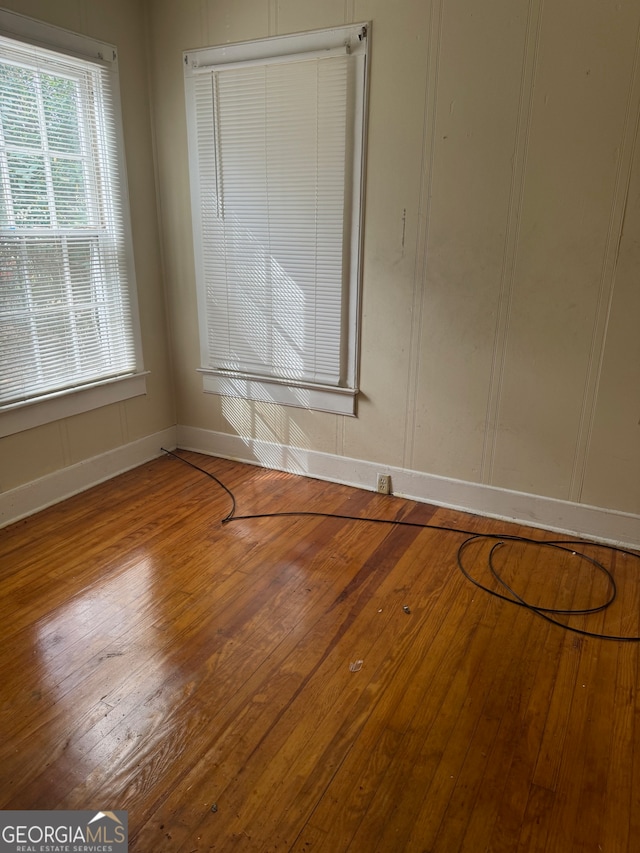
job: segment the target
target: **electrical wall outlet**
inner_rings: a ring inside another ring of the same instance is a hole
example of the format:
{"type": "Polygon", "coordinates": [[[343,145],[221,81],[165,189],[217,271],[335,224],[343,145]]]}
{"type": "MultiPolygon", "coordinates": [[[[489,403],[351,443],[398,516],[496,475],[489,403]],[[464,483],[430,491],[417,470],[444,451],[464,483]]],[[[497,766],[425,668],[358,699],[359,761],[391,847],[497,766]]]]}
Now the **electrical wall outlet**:
{"type": "Polygon", "coordinates": [[[378,473],[377,478],[377,492],[383,494],[387,495],[391,493],[391,476],[387,474],[378,473]]]}

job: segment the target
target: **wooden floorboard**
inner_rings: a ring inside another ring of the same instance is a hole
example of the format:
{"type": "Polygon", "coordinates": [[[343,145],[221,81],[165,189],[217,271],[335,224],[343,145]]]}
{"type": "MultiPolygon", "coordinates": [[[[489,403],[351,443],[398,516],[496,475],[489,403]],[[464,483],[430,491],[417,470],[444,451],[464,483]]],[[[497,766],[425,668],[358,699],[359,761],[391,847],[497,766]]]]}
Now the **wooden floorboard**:
{"type": "MultiPolygon", "coordinates": [[[[545,532],[183,451],[182,456],[221,480],[235,494],[237,515],[303,511],[412,523],[387,525],[310,514],[220,522],[231,510],[231,498],[213,479],[171,457],[163,457],[0,531],[0,724],[0,809],[126,809],[132,853],[219,851],[346,853],[572,851],[636,853],[640,833],[640,776],[635,726],[640,717],[638,643],[599,639],[573,632],[476,587],[459,571],[456,554],[463,535],[419,526],[429,524],[495,535],[495,539],[474,541],[464,550],[464,563],[481,584],[500,591],[487,562],[491,548],[494,567],[518,594],[544,608],[588,608],[604,600],[608,580],[594,566],[568,551],[511,541],[510,535],[545,540],[545,532]]],[[[640,560],[589,545],[585,552],[611,566],[619,589],[616,601],[605,611],[585,616],[555,615],[551,618],[583,631],[630,636],[640,631],[640,560]]]]}

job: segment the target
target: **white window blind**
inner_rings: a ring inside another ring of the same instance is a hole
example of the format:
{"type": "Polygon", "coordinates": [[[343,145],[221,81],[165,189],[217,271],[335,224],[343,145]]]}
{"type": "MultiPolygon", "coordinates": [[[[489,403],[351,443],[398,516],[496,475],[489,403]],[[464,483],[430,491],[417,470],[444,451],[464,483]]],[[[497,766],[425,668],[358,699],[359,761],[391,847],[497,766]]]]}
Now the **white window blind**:
{"type": "Polygon", "coordinates": [[[0,406],[25,403],[59,393],[134,374],[139,368],[139,355],[130,290],[132,284],[123,211],[112,72],[105,62],[87,60],[0,36],[0,406]]]}
{"type": "Polygon", "coordinates": [[[276,54],[221,64],[188,66],[187,80],[196,255],[200,302],[202,371],[223,378],[245,378],[245,383],[217,381],[204,388],[224,393],[261,389],[261,398],[332,409],[331,391],[352,398],[337,404],[337,410],[353,413],[356,379],[357,300],[358,292],[360,167],[362,148],[364,66],[362,52],[356,57],[344,43],[329,50],[276,54]],[[284,398],[273,389],[278,384],[308,391],[322,389],[321,405],[314,405],[313,396],[302,391],[284,398]]]}

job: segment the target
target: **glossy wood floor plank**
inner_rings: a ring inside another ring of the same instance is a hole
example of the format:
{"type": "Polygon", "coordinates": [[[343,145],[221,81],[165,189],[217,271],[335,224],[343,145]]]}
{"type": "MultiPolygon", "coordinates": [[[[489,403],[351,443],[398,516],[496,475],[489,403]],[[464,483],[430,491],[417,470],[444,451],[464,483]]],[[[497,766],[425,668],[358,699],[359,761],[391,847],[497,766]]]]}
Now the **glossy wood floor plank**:
{"type": "MultiPolygon", "coordinates": [[[[524,851],[635,851],[640,830],[640,772],[637,760],[638,646],[580,636],[480,590],[462,576],[455,561],[462,534],[312,516],[220,522],[232,508],[228,494],[202,473],[166,456],[0,531],[0,725],[0,808],[127,808],[132,853],[214,851],[358,853],[524,851]]],[[[238,514],[301,510],[437,524],[465,530],[543,539],[542,532],[187,452],[183,456],[221,479],[236,494],[238,514]]],[[[573,553],[505,541],[493,550],[494,567],[516,591],[542,607],[589,607],[607,594],[607,579],[573,553]]],[[[618,600],[604,613],[556,618],[576,628],[631,635],[639,630],[640,563],[623,555],[608,556],[619,586],[618,600]]],[[[470,543],[463,556],[474,578],[497,592],[500,588],[485,561],[498,539],[470,543]]],[[[584,553],[600,556],[603,549],[589,546],[584,553]]]]}
{"type": "MultiPolygon", "coordinates": [[[[212,764],[232,762],[232,766],[244,766],[250,753],[259,750],[260,760],[253,762],[251,772],[255,772],[257,793],[269,798],[269,813],[275,810],[271,783],[260,784],[260,777],[271,768],[274,761],[285,762],[288,768],[292,763],[286,755],[288,737],[293,730],[297,743],[301,737],[305,742],[304,761],[313,755],[314,719],[332,714],[336,707],[336,693],[340,694],[343,683],[363,683],[348,671],[349,662],[365,655],[365,647],[376,640],[378,634],[370,629],[368,624],[358,630],[353,615],[355,598],[361,602],[370,595],[372,575],[366,560],[355,578],[345,586],[343,581],[332,592],[332,600],[327,601],[321,618],[314,625],[309,618],[303,630],[282,656],[278,681],[266,684],[260,695],[260,702],[252,715],[243,718],[238,728],[235,720],[231,722],[231,728],[215,745],[215,749],[203,757],[202,768],[196,768],[196,775],[212,764]],[[339,661],[339,672],[330,678],[325,674],[335,668],[336,655],[339,661]],[[302,694],[300,685],[304,685],[305,703],[295,702],[302,694]],[[340,649],[349,645],[354,646],[347,657],[340,649]],[[330,686],[331,694],[325,695],[325,684],[330,686]],[[310,713],[306,699],[312,699],[310,713]],[[273,708],[279,709],[274,719],[273,708]]],[[[232,778],[228,787],[220,785],[216,795],[230,812],[239,801],[248,810],[246,787],[251,781],[247,772],[239,789],[232,778]]],[[[189,807],[190,798],[187,792],[185,805],[180,805],[181,790],[176,790],[170,810],[178,810],[181,815],[189,807]]],[[[370,603],[369,610],[380,622],[384,617],[376,605],[370,603]]],[[[182,819],[185,826],[191,826],[195,816],[182,819]]],[[[188,792],[191,782],[185,780],[184,791],[188,792]]],[[[379,570],[384,570],[379,561],[374,558],[379,570]]]]}

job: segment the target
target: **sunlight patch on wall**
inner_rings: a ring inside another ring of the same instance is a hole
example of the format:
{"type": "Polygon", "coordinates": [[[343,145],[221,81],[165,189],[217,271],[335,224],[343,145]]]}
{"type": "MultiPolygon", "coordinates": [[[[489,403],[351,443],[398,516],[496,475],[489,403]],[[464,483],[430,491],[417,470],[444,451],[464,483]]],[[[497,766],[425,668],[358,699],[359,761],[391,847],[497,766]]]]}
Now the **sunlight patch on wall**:
{"type": "Polygon", "coordinates": [[[243,440],[247,447],[247,458],[253,458],[263,466],[304,474],[308,473],[308,452],[304,447],[310,439],[282,406],[267,406],[231,397],[222,397],[222,413],[236,434],[243,440]]]}

